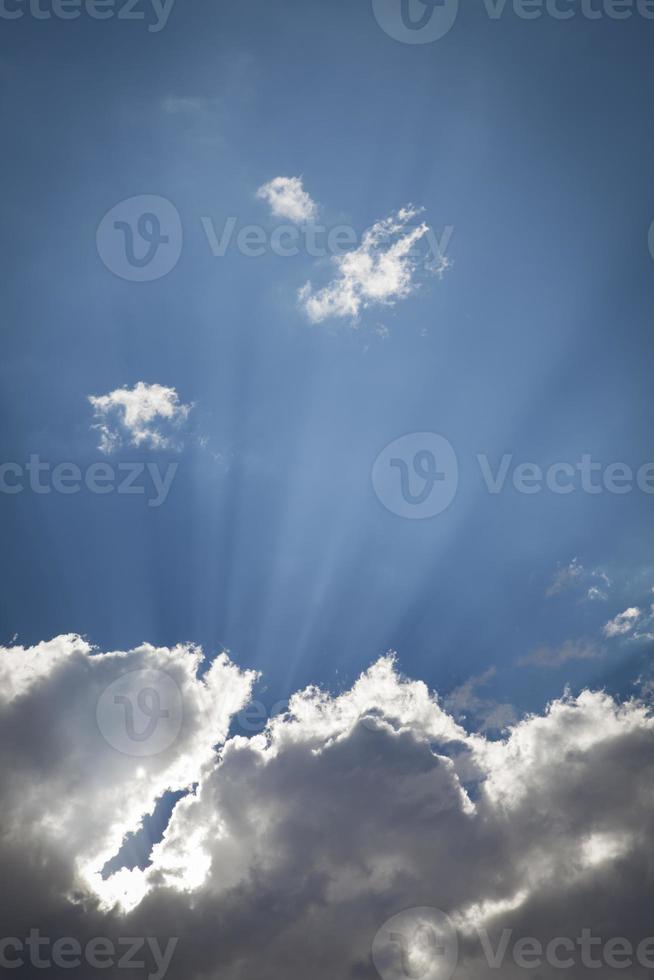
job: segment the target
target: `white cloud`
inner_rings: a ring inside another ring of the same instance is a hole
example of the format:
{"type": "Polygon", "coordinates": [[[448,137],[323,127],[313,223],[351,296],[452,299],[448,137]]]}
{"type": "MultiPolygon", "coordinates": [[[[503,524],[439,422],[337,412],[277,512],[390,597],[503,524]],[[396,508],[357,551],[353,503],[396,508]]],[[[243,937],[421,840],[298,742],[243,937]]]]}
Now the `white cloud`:
{"type": "Polygon", "coordinates": [[[633,630],[641,616],[641,610],[636,607],[630,607],[605,624],[603,629],[604,635],[610,638],[629,634],[633,630]]]}
{"type": "MultiPolygon", "coordinates": [[[[489,929],[495,949],[503,927],[546,943],[555,936],[576,937],[584,927],[605,937],[624,936],[635,942],[653,933],[649,912],[653,873],[642,859],[653,835],[654,721],[646,705],[634,700],[621,705],[601,691],[555,701],[543,715],[529,716],[496,741],[465,732],[423,683],[401,678],[391,657],[383,658],[339,697],[311,687],[293,696],[288,714],[275,717],[261,736],[226,738],[230,718],[246,703],[254,678],[221,657],[198,679],[201,651],[188,646],[99,653],[78,637],[66,636],[30,649],[0,648],[3,696],[0,700],[0,826],[0,866],[13,885],[0,896],[4,933],[23,937],[36,922],[51,936],[135,936],[180,937],[167,980],[304,979],[308,965],[315,980],[374,976],[370,954],[372,939],[385,921],[405,908],[428,905],[445,910],[459,930],[460,975],[472,980],[489,976],[476,928],[489,929]],[[141,671],[166,674],[181,692],[184,720],[174,745],[158,755],[135,758],[109,744],[124,733],[97,723],[97,706],[108,686],[126,678],[128,699],[137,704],[141,671]],[[97,872],[165,790],[191,789],[176,806],[162,841],[153,847],[148,867],[117,872],[103,881],[97,872]]],[[[500,975],[515,980],[525,973],[508,960],[500,975]]],[[[575,980],[586,975],[582,967],[565,972],[575,980]]],[[[547,980],[562,972],[545,968],[547,980]]]]}
{"type": "Polygon", "coordinates": [[[304,190],[301,177],[285,177],[279,176],[258,188],[257,197],[268,202],[274,216],[287,219],[299,224],[305,222],[314,221],[318,213],[318,207],[308,193],[304,190]]]}
{"type": "Polygon", "coordinates": [[[109,455],[120,447],[125,437],[132,447],[146,446],[153,449],[172,448],[178,444],[176,434],[186,421],[193,406],[181,403],[175,388],[139,382],[132,388],[123,387],[101,396],[87,396],[93,408],[96,422],[92,427],[100,433],[99,449],[109,455]]]}
{"type": "MultiPolygon", "coordinates": [[[[310,320],[317,323],[329,318],[350,318],[355,321],[362,310],[372,305],[391,305],[413,293],[418,287],[415,274],[421,262],[415,253],[417,244],[431,231],[425,222],[411,226],[421,211],[409,206],[380,221],[364,232],[360,246],[345,254],[331,258],[336,270],[335,278],[323,288],[316,291],[308,281],[299,293],[300,305],[310,320]]],[[[440,275],[449,264],[445,256],[433,257],[429,271],[440,275]]]]}
{"type": "Polygon", "coordinates": [[[213,746],[225,739],[232,715],[246,704],[255,675],[237,670],[222,654],[199,680],[197,673],[203,658],[200,650],[190,644],[160,649],[147,644],[128,652],[99,653],[79,636],[69,634],[27,649],[22,647],[0,648],[0,727],[5,748],[2,754],[3,780],[7,793],[1,814],[6,841],[24,836],[56,848],[82,886],[102,899],[133,898],[135,877],[120,876],[103,883],[98,872],[119,849],[125,833],[136,830],[164,792],[191,786],[215,757],[213,746]],[[135,708],[135,732],[147,730],[150,709],[158,705],[158,687],[167,692],[171,687],[183,704],[182,725],[172,716],[170,703],[161,702],[163,725],[176,725],[171,745],[149,757],[144,743],[134,740],[135,754],[131,754],[131,743],[120,726],[128,716],[111,695],[119,681],[121,698],[133,701],[135,708]],[[32,721],[37,715],[43,720],[40,732],[32,721]],[[100,701],[109,688],[109,701],[100,701]],[[144,684],[149,696],[140,694],[144,684]]]}

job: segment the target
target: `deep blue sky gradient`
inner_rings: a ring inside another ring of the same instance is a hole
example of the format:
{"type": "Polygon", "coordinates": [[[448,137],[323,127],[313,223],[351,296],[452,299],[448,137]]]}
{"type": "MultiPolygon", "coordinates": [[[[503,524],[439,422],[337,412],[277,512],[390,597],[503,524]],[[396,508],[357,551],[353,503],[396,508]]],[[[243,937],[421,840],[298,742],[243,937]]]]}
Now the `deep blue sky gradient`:
{"type": "Polygon", "coordinates": [[[541,644],[595,635],[606,620],[643,597],[652,585],[653,496],[486,494],[474,454],[547,464],[591,453],[599,461],[638,464],[654,458],[652,382],[654,267],[646,239],[654,214],[654,21],[522,21],[509,13],[492,23],[477,4],[466,4],[452,32],[433,45],[403,45],[382,33],[366,0],[253,0],[233,4],[178,0],[165,30],[152,35],[139,22],[0,21],[3,219],[0,234],[3,279],[0,459],[24,462],[31,453],[84,466],[99,458],[86,397],[141,380],[175,386],[184,402],[194,402],[193,424],[212,451],[191,443],[183,453],[147,453],[148,459],[181,464],[170,499],[158,510],[136,497],[3,495],[1,639],[31,643],[62,632],[82,632],[104,649],[193,640],[212,654],[225,645],[239,663],[263,670],[271,701],[313,680],[338,688],[390,647],[398,650],[402,669],[445,692],[492,664],[499,668],[489,694],[530,710],[561,691],[566,681],[628,688],[651,657],[651,644],[614,644],[602,658],[547,671],[513,666],[541,644]],[[300,175],[328,222],[348,221],[359,230],[412,201],[437,229],[452,224],[451,269],[390,310],[369,310],[356,330],[342,322],[310,326],[295,303],[296,289],[322,273],[311,258],[211,256],[199,219],[275,225],[255,189],[277,175],[300,175]],[[430,521],[403,521],[383,509],[371,488],[370,469],[382,446],[408,432],[433,430],[448,437],[460,458],[461,488],[450,510],[430,521]],[[169,276],[146,285],[123,281],[103,267],[94,245],[97,224],[113,204],[139,193],[170,198],[182,216],[185,238],[181,261],[169,276]],[[576,592],[546,598],[554,572],[577,555],[586,568],[604,567],[619,584],[608,603],[585,603],[576,592]],[[200,113],[166,112],[167,97],[204,100],[200,113]]]}

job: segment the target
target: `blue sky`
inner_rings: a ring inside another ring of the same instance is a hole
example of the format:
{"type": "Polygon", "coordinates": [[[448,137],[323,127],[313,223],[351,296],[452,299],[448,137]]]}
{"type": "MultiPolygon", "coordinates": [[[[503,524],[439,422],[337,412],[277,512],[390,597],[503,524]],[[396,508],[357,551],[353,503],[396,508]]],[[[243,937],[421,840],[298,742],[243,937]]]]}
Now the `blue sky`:
{"type": "Polygon", "coordinates": [[[4,272],[1,459],[22,464],[32,455],[86,467],[103,459],[89,399],[143,382],[173,388],[190,411],[178,444],[164,448],[123,445],[110,461],[178,465],[172,490],[161,508],[132,495],[3,493],[2,641],[27,643],[75,631],[104,649],[196,641],[212,654],[226,647],[239,665],[263,670],[270,702],[311,681],[339,690],[386,650],[397,649],[401,668],[446,694],[489,670],[482,696],[522,711],[538,709],[568,683],[629,691],[651,659],[652,640],[629,633],[606,637],[605,624],[633,606],[645,619],[652,597],[652,496],[636,490],[627,494],[487,493],[475,456],[485,453],[495,469],[504,454],[543,466],[582,458],[637,467],[653,459],[651,378],[654,266],[647,235],[654,216],[651,43],[654,21],[521,19],[510,10],[492,21],[481,4],[465,6],[449,34],[431,44],[403,44],[382,31],[368,2],[213,4],[177,1],[163,30],[150,33],[143,21],[3,19],[0,32],[4,215],[0,237],[4,272]],[[246,257],[232,246],[222,258],[212,255],[201,221],[209,217],[219,231],[228,217],[272,231],[279,223],[256,190],[277,176],[300,177],[326,225],[365,230],[411,203],[437,232],[453,227],[443,275],[416,277],[415,289],[392,305],[370,305],[354,324],[345,317],[310,323],[296,297],[304,283],[325,284],[333,266],[308,255],[246,257]],[[377,455],[392,441],[413,432],[439,432],[453,445],[459,462],[459,489],[449,509],[428,520],[408,520],[389,512],[375,495],[370,474],[377,455]],[[97,254],[96,231],[107,211],[138,194],[165,197],[182,217],[183,247],[176,267],[154,282],[132,282],[112,274],[97,254]],[[593,645],[596,654],[552,667],[515,665],[545,646],[556,651],[567,643],[593,645]],[[554,577],[575,561],[582,570],[549,596],[554,577]],[[604,599],[587,599],[598,574],[611,580],[604,599]]]}

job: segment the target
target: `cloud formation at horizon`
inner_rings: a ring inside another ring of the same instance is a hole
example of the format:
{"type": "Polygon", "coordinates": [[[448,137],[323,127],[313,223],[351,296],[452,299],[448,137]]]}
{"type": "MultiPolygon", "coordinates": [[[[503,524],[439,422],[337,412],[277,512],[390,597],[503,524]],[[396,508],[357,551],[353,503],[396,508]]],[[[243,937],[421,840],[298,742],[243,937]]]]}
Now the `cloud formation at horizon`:
{"type": "MultiPolygon", "coordinates": [[[[0,648],[0,770],[3,780],[1,857],[3,868],[23,868],[15,893],[0,898],[0,910],[16,935],[40,923],[54,935],[173,936],[180,940],[168,974],[169,978],[300,979],[309,967],[316,978],[377,976],[369,954],[373,937],[386,920],[407,907],[432,906],[444,910],[458,929],[460,976],[477,980],[488,975],[479,940],[480,928],[496,938],[507,927],[517,936],[575,936],[587,925],[605,935],[643,938],[653,931],[646,910],[652,875],[643,863],[643,849],[651,839],[654,726],[650,704],[636,699],[621,704],[603,692],[586,691],[554,701],[545,712],[511,724],[500,739],[467,731],[423,683],[402,677],[392,656],[382,657],[347,690],[336,696],[312,686],[292,696],[288,713],[273,718],[261,735],[228,737],[230,721],[249,700],[256,677],[220,656],[202,673],[202,652],[192,645],[101,653],[73,634],[30,647],[0,648]],[[146,867],[124,868],[102,878],[100,871],[166,792],[184,791],[146,867]],[[151,755],[141,739],[153,717],[169,734],[151,755]],[[132,717],[133,743],[124,728],[132,717]]],[[[506,962],[501,976],[513,978],[524,972],[506,962]]]]}

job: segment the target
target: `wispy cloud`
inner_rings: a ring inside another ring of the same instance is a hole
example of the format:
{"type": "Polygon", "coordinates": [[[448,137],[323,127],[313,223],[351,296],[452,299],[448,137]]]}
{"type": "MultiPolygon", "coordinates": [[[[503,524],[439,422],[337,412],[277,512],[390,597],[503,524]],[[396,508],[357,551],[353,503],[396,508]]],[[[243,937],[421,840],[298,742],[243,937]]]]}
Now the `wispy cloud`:
{"type": "Polygon", "coordinates": [[[457,721],[469,721],[471,717],[476,723],[478,730],[482,732],[497,732],[502,731],[517,721],[516,711],[512,705],[481,697],[478,692],[494,678],[497,672],[496,667],[492,666],[481,674],[471,677],[449,694],[444,700],[444,705],[457,721]]]}
{"type": "Polygon", "coordinates": [[[591,601],[605,601],[608,597],[608,593],[612,585],[611,578],[600,568],[586,569],[578,558],[574,557],[569,564],[558,569],[545,594],[549,597],[557,596],[571,590],[584,589],[586,598],[591,601]]]}
{"type": "Polygon", "coordinates": [[[166,113],[171,114],[195,115],[202,114],[210,110],[213,104],[211,101],[201,97],[181,96],[170,95],[165,98],[162,103],[162,108],[166,113]]]}
{"type": "Polygon", "coordinates": [[[186,421],[193,406],[181,402],[175,388],[156,384],[150,384],[140,381],[133,388],[123,387],[104,395],[89,395],[88,399],[93,408],[95,421],[91,428],[100,433],[99,449],[106,454],[114,453],[125,441],[135,447],[144,446],[154,449],[166,449],[180,446],[177,434],[186,421]]]}
{"type": "Polygon", "coordinates": [[[601,650],[595,643],[587,641],[569,640],[558,646],[542,645],[533,652],[517,661],[517,666],[536,666],[548,668],[557,668],[570,661],[595,659],[601,654],[601,650]]]}
{"type": "Polygon", "coordinates": [[[576,584],[584,573],[584,567],[575,556],[568,565],[558,570],[551,584],[547,590],[546,595],[550,597],[557,595],[568,589],[571,585],[576,584]]]}
{"type": "Polygon", "coordinates": [[[317,323],[329,318],[349,318],[356,321],[363,309],[373,305],[391,305],[413,293],[418,287],[415,275],[419,266],[434,274],[441,274],[449,264],[444,255],[429,264],[415,254],[416,246],[431,230],[426,222],[414,223],[421,210],[408,206],[377,222],[364,232],[359,247],[345,254],[331,258],[337,272],[334,278],[326,287],[316,290],[309,281],[299,292],[299,303],[311,322],[317,323]]]}
{"type": "Polygon", "coordinates": [[[318,213],[318,207],[309,194],[304,190],[301,177],[287,177],[279,176],[258,188],[257,197],[266,201],[269,205],[274,216],[287,219],[298,224],[315,220],[318,213]]]}
{"type": "Polygon", "coordinates": [[[640,619],[641,615],[641,610],[637,607],[630,607],[605,624],[603,631],[605,636],[610,638],[627,635],[632,632],[640,619]]]}

